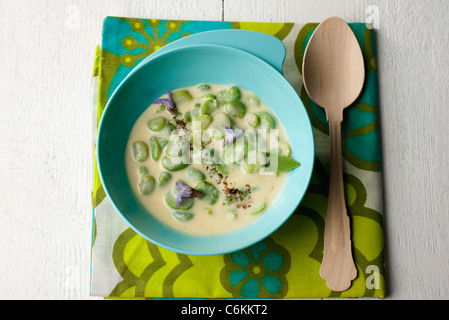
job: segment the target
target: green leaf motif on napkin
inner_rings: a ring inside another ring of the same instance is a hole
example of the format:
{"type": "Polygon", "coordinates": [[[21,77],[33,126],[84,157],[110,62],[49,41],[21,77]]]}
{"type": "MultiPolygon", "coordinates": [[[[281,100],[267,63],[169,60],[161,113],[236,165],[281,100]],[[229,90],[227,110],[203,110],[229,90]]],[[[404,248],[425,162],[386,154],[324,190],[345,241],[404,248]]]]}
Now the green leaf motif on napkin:
{"type": "Polygon", "coordinates": [[[281,40],[285,39],[291,31],[294,25],[293,23],[284,23],[262,22],[231,22],[233,29],[239,29],[260,32],[265,33],[273,36],[281,40]]]}
{"type": "MultiPolygon", "coordinates": [[[[368,208],[366,205],[368,195],[365,187],[360,179],[353,175],[348,173],[344,173],[344,179],[345,195],[348,213],[351,220],[352,228],[353,253],[356,265],[358,269],[358,276],[352,285],[351,290],[359,290],[364,291],[364,296],[375,296],[377,290],[365,287],[365,282],[370,274],[365,273],[368,267],[373,266],[379,269],[379,277],[384,277],[383,256],[384,256],[383,245],[383,217],[378,211],[368,208]]],[[[306,217],[311,223],[315,224],[317,237],[311,237],[310,226],[307,231],[305,222],[297,223],[296,233],[298,232],[300,239],[296,241],[304,247],[310,248],[309,257],[321,263],[324,245],[323,239],[325,226],[324,222],[327,212],[327,205],[328,183],[329,179],[328,170],[321,162],[318,158],[315,158],[313,174],[309,187],[300,205],[293,215],[306,217]]],[[[342,293],[338,292],[330,292],[328,297],[343,297],[352,295],[350,290],[342,293]]],[[[272,236],[276,239],[276,233],[272,236]]]]}
{"type": "Polygon", "coordinates": [[[178,277],[193,266],[192,262],[187,255],[178,254],[169,250],[165,250],[147,241],[137,234],[130,227],[119,236],[115,243],[112,257],[116,268],[123,280],[119,282],[110,294],[110,297],[144,297],[148,296],[148,290],[157,287],[157,295],[153,291],[149,296],[174,297],[173,286],[178,277]],[[151,286],[152,281],[162,284],[159,286],[151,286]]]}

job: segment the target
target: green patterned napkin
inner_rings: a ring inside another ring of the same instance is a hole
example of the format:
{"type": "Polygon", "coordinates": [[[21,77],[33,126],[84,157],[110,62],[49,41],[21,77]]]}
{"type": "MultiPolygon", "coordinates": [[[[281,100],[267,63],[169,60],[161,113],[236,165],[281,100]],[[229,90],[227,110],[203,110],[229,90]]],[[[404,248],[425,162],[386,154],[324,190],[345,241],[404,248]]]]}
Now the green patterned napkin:
{"type": "Polygon", "coordinates": [[[327,206],[329,145],[328,128],[324,111],[309,99],[303,87],[300,73],[304,49],[314,29],[318,24],[193,21],[138,19],[109,17],[104,20],[101,46],[97,48],[92,84],[92,108],[97,126],[110,95],[127,74],[143,59],[169,42],[195,33],[217,29],[246,29],[270,34],[282,40],[287,50],[284,66],[284,75],[297,91],[307,109],[313,126],[316,148],[316,157],[312,180],[299,208],[283,226],[264,240],[246,249],[229,254],[213,256],[195,256],[179,254],[159,247],[137,235],[115,212],[102,187],[95,162],[93,194],[93,227],[91,261],[91,295],[105,297],[142,298],[314,298],[339,297],[385,297],[385,282],[381,176],[381,160],[379,136],[379,119],[377,89],[377,75],[373,31],[361,23],[349,24],[358,40],[365,58],[366,71],[366,85],[359,100],[345,112],[343,127],[343,144],[345,193],[352,227],[353,253],[359,274],[348,290],[342,293],[329,290],[319,274],[323,251],[324,220],[327,206]]]}

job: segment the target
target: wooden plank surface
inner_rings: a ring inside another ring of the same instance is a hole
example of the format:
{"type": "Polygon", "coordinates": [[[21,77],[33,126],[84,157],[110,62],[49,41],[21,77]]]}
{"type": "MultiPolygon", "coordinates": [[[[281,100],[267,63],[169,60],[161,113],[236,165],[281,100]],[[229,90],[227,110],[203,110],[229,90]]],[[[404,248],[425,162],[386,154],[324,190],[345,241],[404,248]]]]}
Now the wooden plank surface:
{"type": "Polygon", "coordinates": [[[335,14],[349,21],[374,21],[378,30],[378,56],[384,167],[388,299],[448,299],[449,229],[448,201],[449,197],[449,141],[448,137],[449,65],[446,50],[449,46],[449,32],[445,24],[449,3],[443,0],[425,1],[336,0],[332,1],[264,0],[92,0],[0,0],[1,37],[0,54],[0,208],[0,299],[89,299],[89,270],[91,235],[91,212],[90,197],[92,172],[91,155],[90,79],[95,46],[99,43],[102,20],[107,15],[155,18],[246,21],[317,22],[335,14]]]}

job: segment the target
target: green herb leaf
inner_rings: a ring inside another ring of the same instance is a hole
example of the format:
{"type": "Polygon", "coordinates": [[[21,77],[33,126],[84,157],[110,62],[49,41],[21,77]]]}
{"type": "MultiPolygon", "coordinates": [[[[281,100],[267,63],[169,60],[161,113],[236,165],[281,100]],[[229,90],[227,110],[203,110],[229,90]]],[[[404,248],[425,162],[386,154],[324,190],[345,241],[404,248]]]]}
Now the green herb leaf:
{"type": "Polygon", "coordinates": [[[300,163],[288,157],[284,156],[278,155],[278,172],[282,172],[289,171],[295,168],[300,166],[300,163]]]}
{"type": "MultiPolygon", "coordinates": [[[[278,161],[277,168],[276,172],[286,172],[291,170],[300,166],[300,163],[288,157],[280,155],[278,155],[278,161]]],[[[271,166],[270,162],[265,165],[268,171],[273,171],[269,169],[273,169],[275,168],[271,168],[271,166]]],[[[269,157],[269,153],[267,153],[268,158],[269,157]]]]}

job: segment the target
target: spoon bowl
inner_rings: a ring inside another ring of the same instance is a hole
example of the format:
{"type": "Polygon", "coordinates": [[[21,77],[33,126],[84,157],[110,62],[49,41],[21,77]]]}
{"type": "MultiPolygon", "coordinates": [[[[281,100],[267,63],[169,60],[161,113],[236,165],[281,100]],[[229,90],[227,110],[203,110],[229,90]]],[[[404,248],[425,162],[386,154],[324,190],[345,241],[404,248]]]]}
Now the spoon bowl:
{"type": "Polygon", "coordinates": [[[304,87],[310,98],[317,104],[325,109],[327,115],[330,111],[336,113],[335,108],[339,112],[354,102],[359,95],[364,85],[365,71],[363,57],[360,47],[354,34],[345,21],[337,17],[332,17],[323,21],[316,29],[309,42],[304,55],[303,64],[303,69],[304,87]]]}
{"type": "Polygon", "coordinates": [[[360,94],[364,84],[365,72],[363,56],[355,35],[345,21],[337,17],[332,17],[323,21],[315,30],[305,50],[303,61],[303,82],[307,93],[313,101],[325,109],[329,127],[330,151],[330,174],[327,216],[325,220],[324,251],[320,274],[330,289],[334,291],[343,291],[349,288],[353,279],[357,276],[357,272],[352,255],[350,231],[350,223],[346,208],[344,193],[341,148],[341,123],[343,119],[343,110],[354,102],[360,94]]]}

